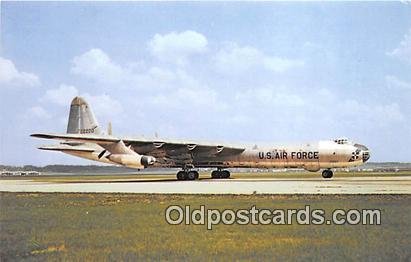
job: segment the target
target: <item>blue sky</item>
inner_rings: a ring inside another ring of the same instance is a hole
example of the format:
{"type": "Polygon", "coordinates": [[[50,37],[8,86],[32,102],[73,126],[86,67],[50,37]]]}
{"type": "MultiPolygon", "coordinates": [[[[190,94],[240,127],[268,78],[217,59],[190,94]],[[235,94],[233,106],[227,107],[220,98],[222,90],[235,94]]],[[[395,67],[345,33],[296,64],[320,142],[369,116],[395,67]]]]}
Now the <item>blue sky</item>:
{"type": "Polygon", "coordinates": [[[248,3],[239,3],[97,2],[7,2],[1,1],[0,99],[1,105],[0,164],[73,164],[89,162],[58,153],[38,151],[35,147],[49,142],[30,138],[29,133],[44,131],[62,132],[66,130],[69,104],[73,96],[82,95],[91,103],[100,124],[104,129],[111,120],[115,135],[144,135],[148,137],[158,133],[159,137],[247,143],[277,143],[321,140],[344,136],[367,145],[372,151],[372,161],[411,161],[411,4],[396,2],[378,2],[248,3]]]}

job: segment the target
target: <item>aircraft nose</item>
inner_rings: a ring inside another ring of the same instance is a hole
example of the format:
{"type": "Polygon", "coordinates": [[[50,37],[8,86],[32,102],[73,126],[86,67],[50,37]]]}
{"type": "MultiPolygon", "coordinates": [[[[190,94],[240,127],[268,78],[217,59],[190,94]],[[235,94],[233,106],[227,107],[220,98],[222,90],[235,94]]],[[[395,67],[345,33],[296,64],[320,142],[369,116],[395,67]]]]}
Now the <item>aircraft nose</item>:
{"type": "Polygon", "coordinates": [[[360,150],[361,150],[362,154],[362,159],[364,163],[368,161],[370,157],[370,151],[365,145],[359,144],[355,144],[355,147],[360,150]]]}
{"type": "Polygon", "coordinates": [[[368,161],[370,158],[370,153],[368,149],[365,151],[363,151],[363,155],[362,159],[364,163],[368,161]]]}

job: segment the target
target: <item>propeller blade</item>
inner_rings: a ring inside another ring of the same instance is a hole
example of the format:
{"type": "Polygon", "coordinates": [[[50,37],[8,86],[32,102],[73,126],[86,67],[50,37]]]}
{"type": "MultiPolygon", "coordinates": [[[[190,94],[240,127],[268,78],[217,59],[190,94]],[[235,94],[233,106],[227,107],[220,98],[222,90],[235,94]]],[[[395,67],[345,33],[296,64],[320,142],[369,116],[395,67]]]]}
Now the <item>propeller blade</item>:
{"type": "Polygon", "coordinates": [[[106,150],[103,150],[98,156],[99,160],[102,156],[103,158],[103,156],[106,152],[106,150]]]}

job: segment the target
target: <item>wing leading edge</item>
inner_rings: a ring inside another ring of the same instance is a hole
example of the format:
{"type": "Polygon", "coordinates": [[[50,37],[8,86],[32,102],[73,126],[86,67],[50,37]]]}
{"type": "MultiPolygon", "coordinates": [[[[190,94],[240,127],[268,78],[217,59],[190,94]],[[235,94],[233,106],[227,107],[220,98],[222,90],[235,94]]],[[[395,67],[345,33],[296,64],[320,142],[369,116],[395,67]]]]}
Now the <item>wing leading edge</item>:
{"type": "MultiPolygon", "coordinates": [[[[88,134],[64,134],[42,133],[37,133],[30,135],[33,137],[46,139],[61,140],[70,142],[89,143],[94,143],[103,146],[123,141],[126,146],[131,146],[134,151],[140,154],[148,155],[152,155],[156,157],[162,157],[177,158],[186,154],[191,157],[195,156],[202,157],[225,156],[241,154],[245,149],[244,147],[227,146],[213,143],[199,143],[192,141],[162,140],[153,140],[142,138],[120,138],[112,136],[88,134]]],[[[54,150],[52,149],[44,148],[46,150],[54,150]]]]}

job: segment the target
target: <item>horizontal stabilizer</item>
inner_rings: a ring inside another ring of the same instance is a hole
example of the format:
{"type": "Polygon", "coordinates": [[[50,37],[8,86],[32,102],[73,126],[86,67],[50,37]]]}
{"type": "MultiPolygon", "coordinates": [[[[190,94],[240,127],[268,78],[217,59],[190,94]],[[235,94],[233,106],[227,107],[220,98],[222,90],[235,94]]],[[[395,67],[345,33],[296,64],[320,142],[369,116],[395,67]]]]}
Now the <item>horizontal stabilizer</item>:
{"type": "Polygon", "coordinates": [[[121,140],[120,139],[112,137],[98,135],[86,134],[56,134],[38,133],[36,134],[31,134],[32,137],[42,138],[49,139],[65,140],[66,141],[81,142],[85,143],[89,142],[93,142],[99,144],[109,144],[114,142],[118,142],[121,140]]]}
{"type": "Polygon", "coordinates": [[[83,152],[93,152],[95,151],[93,148],[83,147],[76,146],[76,147],[64,145],[59,144],[59,145],[42,146],[37,149],[55,151],[60,151],[83,152]]]}

